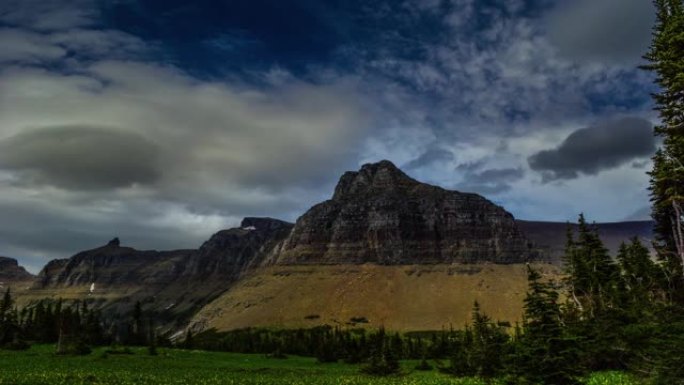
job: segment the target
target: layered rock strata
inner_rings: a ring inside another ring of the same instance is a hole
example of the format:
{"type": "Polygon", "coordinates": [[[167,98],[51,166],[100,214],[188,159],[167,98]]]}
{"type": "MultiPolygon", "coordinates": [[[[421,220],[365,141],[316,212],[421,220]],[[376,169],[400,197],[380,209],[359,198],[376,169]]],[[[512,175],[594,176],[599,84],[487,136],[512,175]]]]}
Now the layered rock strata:
{"type": "Polygon", "coordinates": [[[364,165],[358,172],[346,172],[339,180],[332,199],[316,205],[298,219],[290,235],[278,250],[274,260],[276,264],[338,264],[347,263],[408,264],[462,263],[488,262],[506,264],[525,262],[539,257],[537,250],[519,229],[512,215],[501,207],[476,194],[448,190],[416,181],[408,176],[387,160],[377,163],[364,165]]]}

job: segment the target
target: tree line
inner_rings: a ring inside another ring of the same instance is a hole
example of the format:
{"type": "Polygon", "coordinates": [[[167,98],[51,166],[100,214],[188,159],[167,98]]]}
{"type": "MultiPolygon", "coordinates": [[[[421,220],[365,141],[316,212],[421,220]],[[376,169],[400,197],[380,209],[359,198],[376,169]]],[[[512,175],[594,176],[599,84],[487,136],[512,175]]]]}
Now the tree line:
{"type": "Polygon", "coordinates": [[[57,300],[41,300],[20,310],[14,303],[10,288],[7,288],[0,303],[0,349],[22,350],[29,348],[31,344],[56,344],[56,354],[89,354],[92,346],[118,345],[127,346],[149,346],[152,350],[158,345],[170,346],[170,342],[162,336],[157,335],[152,317],[144,315],[141,304],[137,301],[129,317],[104,317],[101,311],[89,308],[87,300],[78,300],[67,303],[61,299],[57,300]]]}

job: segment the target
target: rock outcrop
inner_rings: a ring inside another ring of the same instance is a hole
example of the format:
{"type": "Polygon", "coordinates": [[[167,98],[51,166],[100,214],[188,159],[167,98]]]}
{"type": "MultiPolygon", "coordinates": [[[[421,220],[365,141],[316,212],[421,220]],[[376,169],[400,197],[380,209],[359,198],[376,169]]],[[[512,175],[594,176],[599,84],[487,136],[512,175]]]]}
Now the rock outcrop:
{"type": "Polygon", "coordinates": [[[27,282],[33,280],[34,276],[28,272],[23,267],[18,264],[17,260],[11,258],[5,257],[0,257],[0,287],[18,282],[27,282]]]}
{"type": "Polygon", "coordinates": [[[457,192],[418,182],[408,176],[387,160],[365,165],[358,171],[345,173],[341,178],[331,199],[314,206],[298,220],[290,235],[278,250],[274,259],[277,264],[331,264],[354,263],[402,264],[466,263],[487,262],[506,264],[526,262],[538,257],[538,252],[518,228],[512,215],[499,206],[476,194],[457,192]]]}
{"type": "Polygon", "coordinates": [[[136,301],[144,302],[146,311],[155,315],[159,321],[173,323],[191,315],[202,306],[226,290],[245,273],[258,266],[275,245],[286,237],[293,225],[286,222],[268,218],[245,218],[240,227],[221,231],[215,234],[198,249],[167,251],[143,251],[121,246],[117,238],[105,246],[78,253],[70,258],[50,261],[40,273],[32,288],[26,295],[35,298],[45,297],[75,299],[87,297],[96,302],[98,307],[108,312],[125,314],[136,301]]]}
{"type": "Polygon", "coordinates": [[[236,279],[249,270],[260,266],[266,257],[274,248],[280,242],[288,235],[294,224],[270,218],[245,218],[242,222],[240,227],[221,231],[215,234],[199,248],[189,261],[188,265],[184,270],[184,275],[189,277],[202,278],[217,276],[227,279],[236,279]]]}
{"type": "Polygon", "coordinates": [[[89,285],[94,282],[101,286],[152,285],[168,285],[179,281],[197,280],[201,281],[211,277],[225,281],[237,278],[247,270],[258,265],[264,257],[276,243],[283,240],[293,226],[289,223],[269,218],[245,218],[240,227],[221,231],[215,234],[198,249],[167,251],[143,251],[121,246],[118,237],[111,241],[105,246],[78,253],[70,258],[52,261],[40,272],[35,288],[50,288],[89,285]]]}
{"type": "Polygon", "coordinates": [[[177,278],[185,260],[189,258],[195,251],[191,250],[163,251],[142,251],[127,247],[121,247],[110,243],[105,246],[81,252],[67,259],[55,260],[50,262],[40,273],[34,287],[39,289],[52,288],[60,288],[96,284],[106,287],[166,284],[177,278]]]}

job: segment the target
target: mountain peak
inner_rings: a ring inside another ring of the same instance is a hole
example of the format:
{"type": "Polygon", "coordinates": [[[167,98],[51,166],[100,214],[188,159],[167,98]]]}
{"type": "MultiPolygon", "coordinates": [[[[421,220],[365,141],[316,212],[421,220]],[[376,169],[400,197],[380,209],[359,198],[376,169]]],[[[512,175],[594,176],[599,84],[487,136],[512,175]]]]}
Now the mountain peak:
{"type": "Polygon", "coordinates": [[[359,171],[350,171],[343,174],[338,183],[335,189],[333,200],[339,200],[348,197],[362,195],[384,191],[400,190],[415,185],[419,183],[407,175],[388,160],[382,160],[375,163],[368,163],[363,165],[359,171]]]}
{"type": "Polygon", "coordinates": [[[281,220],[268,217],[245,217],[242,221],[240,226],[242,229],[265,230],[270,231],[292,226],[292,224],[281,220]]]}
{"type": "Polygon", "coordinates": [[[401,171],[394,164],[394,163],[388,160],[384,159],[374,163],[367,163],[362,165],[361,168],[362,170],[367,169],[377,170],[380,169],[394,170],[401,171]]]}
{"type": "Polygon", "coordinates": [[[18,261],[15,259],[7,257],[0,256],[0,271],[4,270],[5,269],[13,269],[18,267],[18,261]]]}
{"type": "Polygon", "coordinates": [[[346,172],[340,179],[332,199],[314,206],[296,221],[295,226],[277,252],[276,263],[284,264],[349,263],[411,264],[422,263],[471,263],[475,262],[518,263],[537,258],[538,253],[516,226],[513,216],[502,208],[478,195],[451,191],[414,180],[388,161],[384,160],[376,163],[365,164],[357,171],[346,172]]]}
{"type": "Polygon", "coordinates": [[[4,281],[20,281],[29,280],[34,277],[29,273],[23,267],[19,265],[17,260],[12,258],[4,257],[0,256],[0,287],[2,287],[4,281]]]}

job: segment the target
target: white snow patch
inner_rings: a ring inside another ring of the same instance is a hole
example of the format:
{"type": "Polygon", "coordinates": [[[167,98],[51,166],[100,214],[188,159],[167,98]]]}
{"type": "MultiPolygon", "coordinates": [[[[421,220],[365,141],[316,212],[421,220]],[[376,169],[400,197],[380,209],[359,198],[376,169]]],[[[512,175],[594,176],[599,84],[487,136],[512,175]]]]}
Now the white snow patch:
{"type": "Polygon", "coordinates": [[[185,332],[184,330],[180,330],[169,337],[169,339],[173,341],[179,338],[185,334],[185,332]]]}

